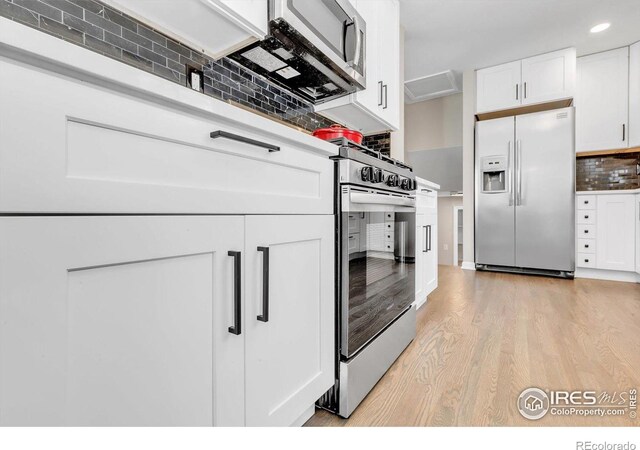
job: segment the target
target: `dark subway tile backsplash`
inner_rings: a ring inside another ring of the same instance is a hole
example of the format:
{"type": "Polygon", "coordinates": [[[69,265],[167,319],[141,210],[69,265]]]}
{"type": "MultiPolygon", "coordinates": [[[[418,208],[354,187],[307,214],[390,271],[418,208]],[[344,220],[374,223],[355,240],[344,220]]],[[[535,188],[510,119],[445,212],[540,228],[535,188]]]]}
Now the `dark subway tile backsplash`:
{"type": "Polygon", "coordinates": [[[386,155],[390,155],[390,147],[391,141],[390,132],[373,135],[365,136],[363,140],[363,145],[372,149],[380,152],[386,155]]]}
{"type": "Polygon", "coordinates": [[[313,112],[313,106],[226,58],[214,60],[171,39],[130,17],[95,0],[0,0],[0,15],[143,70],[184,86],[187,85],[187,66],[204,72],[204,94],[227,102],[239,104],[263,114],[309,131],[328,126],[333,122],[313,112]]]}
{"type": "Polygon", "coordinates": [[[640,188],[640,177],[637,173],[638,167],[640,163],[640,152],[624,154],[586,157],[579,157],[576,161],[576,191],[583,191],[614,190],[632,189],[636,189],[640,188]]]}

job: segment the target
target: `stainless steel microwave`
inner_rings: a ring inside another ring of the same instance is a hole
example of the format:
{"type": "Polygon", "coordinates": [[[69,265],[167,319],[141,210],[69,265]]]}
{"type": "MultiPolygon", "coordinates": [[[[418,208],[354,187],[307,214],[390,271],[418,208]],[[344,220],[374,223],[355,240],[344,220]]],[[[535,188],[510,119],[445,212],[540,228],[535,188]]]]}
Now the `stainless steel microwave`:
{"type": "Polygon", "coordinates": [[[232,54],[230,58],[309,101],[317,104],[366,88],[366,23],[348,0],[269,0],[269,34],[264,40],[244,48],[232,54]]]}

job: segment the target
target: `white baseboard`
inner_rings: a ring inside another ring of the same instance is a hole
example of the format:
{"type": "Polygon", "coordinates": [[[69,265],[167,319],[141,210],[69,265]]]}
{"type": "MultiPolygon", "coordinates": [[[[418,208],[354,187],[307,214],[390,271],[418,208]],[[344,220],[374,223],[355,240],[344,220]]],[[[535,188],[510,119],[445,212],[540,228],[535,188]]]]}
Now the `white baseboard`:
{"type": "Polygon", "coordinates": [[[617,271],[585,268],[576,268],[574,275],[577,278],[583,278],[613,281],[640,283],[640,276],[634,272],[617,271]]]}
{"type": "Polygon", "coordinates": [[[312,405],[311,407],[304,411],[302,415],[291,424],[291,427],[300,427],[304,425],[315,413],[315,405],[312,405]]]}
{"type": "Polygon", "coordinates": [[[461,268],[465,270],[476,270],[474,262],[467,261],[463,261],[461,268]]]}

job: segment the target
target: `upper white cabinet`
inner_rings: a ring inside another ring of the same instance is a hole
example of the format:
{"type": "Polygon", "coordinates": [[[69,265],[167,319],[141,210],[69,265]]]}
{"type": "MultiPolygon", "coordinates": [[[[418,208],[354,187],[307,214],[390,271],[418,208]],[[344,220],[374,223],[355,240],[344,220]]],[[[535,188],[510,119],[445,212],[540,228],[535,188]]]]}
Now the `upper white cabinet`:
{"type": "Polygon", "coordinates": [[[520,91],[521,73],[521,62],[517,61],[476,71],[477,72],[477,112],[482,112],[513,108],[521,105],[520,91]]]}
{"type": "Polygon", "coordinates": [[[635,195],[626,194],[615,194],[611,195],[597,195],[597,223],[596,227],[597,243],[597,268],[632,272],[636,270],[635,257],[636,215],[635,195]]]}
{"type": "Polygon", "coordinates": [[[366,89],[316,106],[315,111],[329,118],[365,133],[372,133],[399,129],[400,124],[401,84],[399,66],[400,61],[399,22],[399,4],[397,0],[354,0],[352,2],[365,21],[367,29],[366,42],[366,89]]]}
{"type": "Polygon", "coordinates": [[[628,132],[629,136],[629,146],[634,147],[640,146],[640,41],[630,46],[629,65],[629,128],[628,132]]]}
{"type": "Polygon", "coordinates": [[[576,112],[576,152],[624,148],[628,147],[629,128],[628,123],[629,93],[629,47],[622,48],[578,58],[577,69],[577,91],[575,100],[576,112]]]}
{"type": "Polygon", "coordinates": [[[529,105],[572,98],[575,90],[576,60],[576,51],[573,47],[521,60],[483,69],[477,70],[477,113],[504,110],[529,105]]]}
{"type": "Polygon", "coordinates": [[[257,40],[263,39],[267,33],[267,0],[105,0],[105,3],[128,14],[144,23],[173,38],[197,50],[201,50],[212,58],[217,59],[257,40]]]}
{"type": "Polygon", "coordinates": [[[522,105],[528,105],[574,97],[576,82],[576,51],[574,47],[533,57],[522,60],[522,105]]]}

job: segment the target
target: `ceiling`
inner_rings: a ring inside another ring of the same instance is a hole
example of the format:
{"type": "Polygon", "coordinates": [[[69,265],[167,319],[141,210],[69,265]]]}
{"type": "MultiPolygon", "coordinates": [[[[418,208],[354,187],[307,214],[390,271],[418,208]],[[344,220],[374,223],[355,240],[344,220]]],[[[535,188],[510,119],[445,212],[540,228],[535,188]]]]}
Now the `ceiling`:
{"type": "Polygon", "coordinates": [[[461,87],[461,75],[464,70],[482,68],[575,45],[579,56],[627,45],[640,39],[640,0],[400,0],[401,22],[405,30],[405,80],[411,80],[452,70],[457,78],[457,86],[461,87]],[[603,22],[611,22],[609,30],[595,34],[589,33],[590,27],[603,22]]]}

